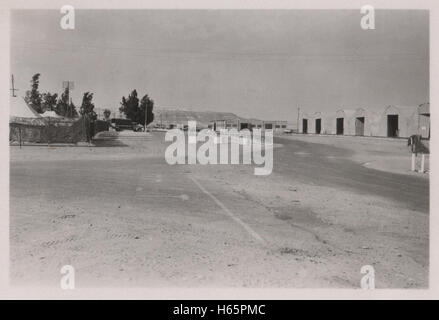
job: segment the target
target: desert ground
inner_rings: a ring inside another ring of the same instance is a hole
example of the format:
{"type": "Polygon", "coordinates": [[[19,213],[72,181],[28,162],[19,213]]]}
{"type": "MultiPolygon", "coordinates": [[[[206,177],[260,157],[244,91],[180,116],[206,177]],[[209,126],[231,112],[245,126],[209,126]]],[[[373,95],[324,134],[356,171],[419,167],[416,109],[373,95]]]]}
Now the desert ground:
{"type": "Polygon", "coordinates": [[[75,269],[76,287],[267,287],[308,288],[360,288],[362,265],[371,265],[375,268],[376,288],[428,288],[429,246],[429,174],[410,173],[410,156],[406,140],[377,139],[356,137],[327,137],[292,135],[275,138],[273,174],[266,176],[254,176],[252,165],[168,165],[164,158],[165,142],[163,133],[153,132],[149,137],[115,145],[98,144],[94,147],[28,146],[10,146],[10,285],[59,286],[61,266],[72,265],[75,269]]]}

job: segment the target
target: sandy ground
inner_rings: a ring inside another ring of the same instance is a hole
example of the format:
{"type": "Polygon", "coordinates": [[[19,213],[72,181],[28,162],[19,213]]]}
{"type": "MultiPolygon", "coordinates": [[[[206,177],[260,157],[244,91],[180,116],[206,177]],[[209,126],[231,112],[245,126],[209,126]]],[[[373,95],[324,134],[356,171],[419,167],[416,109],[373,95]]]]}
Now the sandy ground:
{"type": "MultiPolygon", "coordinates": [[[[329,138],[326,142],[302,141],[293,137],[275,140],[281,146],[274,149],[274,172],[268,176],[254,176],[252,165],[167,165],[163,157],[165,146],[163,134],[153,133],[150,138],[123,146],[86,148],[11,147],[10,225],[11,285],[59,285],[61,266],[69,264],[75,267],[77,287],[109,286],[196,287],[263,287],[360,288],[360,268],[367,264],[375,267],[377,288],[423,288],[428,286],[428,226],[429,218],[428,175],[395,174],[368,168],[360,164],[371,161],[367,150],[379,147],[375,142],[360,144],[329,138]]],[[[373,159],[385,159],[390,155],[385,151],[399,149],[391,140],[374,153],[373,159]]],[[[391,157],[406,157],[400,151],[391,157]]]]}
{"type": "MultiPolygon", "coordinates": [[[[411,153],[406,139],[373,138],[369,137],[347,136],[326,136],[307,134],[309,135],[292,134],[294,135],[284,135],[283,137],[288,139],[328,145],[336,147],[345,148],[356,151],[350,158],[367,167],[379,170],[403,174],[414,175],[419,177],[428,178],[429,167],[429,155],[425,155],[425,173],[415,172],[411,172],[411,153]]],[[[416,169],[419,171],[421,167],[421,154],[416,157],[416,169]]],[[[423,140],[424,144],[429,148],[429,141],[423,140]]]]}

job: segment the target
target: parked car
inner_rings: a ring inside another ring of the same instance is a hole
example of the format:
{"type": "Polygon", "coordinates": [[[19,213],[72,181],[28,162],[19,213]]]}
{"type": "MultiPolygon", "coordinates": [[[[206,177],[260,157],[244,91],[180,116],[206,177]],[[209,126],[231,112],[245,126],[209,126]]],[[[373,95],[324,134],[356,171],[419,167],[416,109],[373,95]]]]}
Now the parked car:
{"type": "Polygon", "coordinates": [[[132,121],[128,119],[112,118],[110,124],[111,128],[116,131],[128,130],[133,131],[143,131],[143,126],[132,121]]]}
{"type": "Polygon", "coordinates": [[[138,132],[143,132],[144,130],[144,126],[140,124],[135,123],[133,126],[133,131],[138,132]]]}

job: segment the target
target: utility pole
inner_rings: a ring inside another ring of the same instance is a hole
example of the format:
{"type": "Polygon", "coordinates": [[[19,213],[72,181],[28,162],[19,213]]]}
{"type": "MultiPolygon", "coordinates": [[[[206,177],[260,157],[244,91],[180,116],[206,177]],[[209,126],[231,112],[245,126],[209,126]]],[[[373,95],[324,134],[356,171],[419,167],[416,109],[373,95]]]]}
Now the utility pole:
{"type": "Polygon", "coordinates": [[[299,121],[300,107],[298,107],[297,112],[297,126],[296,129],[298,134],[299,132],[299,121]]]}
{"type": "Polygon", "coordinates": [[[15,75],[11,74],[11,84],[12,88],[10,89],[12,93],[12,97],[18,97],[15,95],[15,91],[19,91],[19,89],[16,89],[14,85],[14,76],[15,75]]]}

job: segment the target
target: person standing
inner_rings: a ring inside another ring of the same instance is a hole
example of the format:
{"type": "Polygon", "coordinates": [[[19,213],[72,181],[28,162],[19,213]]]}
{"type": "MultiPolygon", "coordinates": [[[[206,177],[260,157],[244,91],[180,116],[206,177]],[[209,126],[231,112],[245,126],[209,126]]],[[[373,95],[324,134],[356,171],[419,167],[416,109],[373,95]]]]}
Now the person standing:
{"type": "Polygon", "coordinates": [[[429,154],[429,148],[425,146],[422,142],[422,138],[421,135],[412,135],[408,138],[408,142],[407,145],[410,146],[411,151],[412,155],[411,162],[411,171],[416,171],[416,158],[418,153],[422,154],[421,155],[421,168],[419,172],[424,173],[425,171],[425,154],[429,154]]]}

